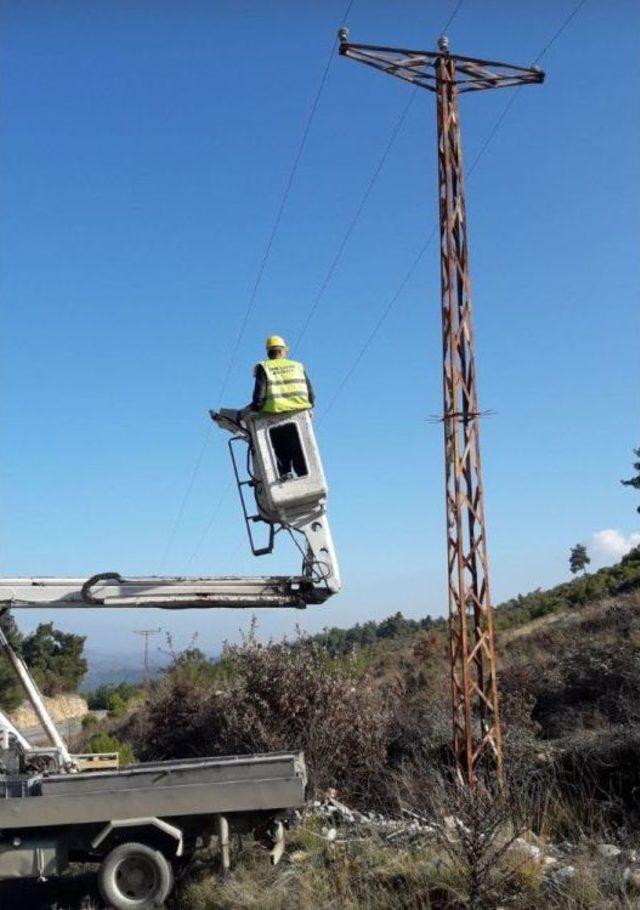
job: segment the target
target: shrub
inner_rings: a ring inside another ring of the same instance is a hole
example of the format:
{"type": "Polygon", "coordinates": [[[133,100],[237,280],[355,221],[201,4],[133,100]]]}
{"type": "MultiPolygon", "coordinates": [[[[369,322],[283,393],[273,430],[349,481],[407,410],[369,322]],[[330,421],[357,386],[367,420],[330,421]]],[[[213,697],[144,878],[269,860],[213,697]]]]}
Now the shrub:
{"type": "Polygon", "coordinates": [[[640,726],[634,725],[608,736],[595,738],[582,734],[577,736],[555,755],[553,764],[548,770],[547,778],[553,778],[553,784],[580,823],[583,829],[591,833],[615,829],[636,832],[640,827],[640,807],[637,796],[640,785],[640,726]]]}
{"type": "Polygon", "coordinates": [[[127,703],[123,697],[117,691],[110,694],[107,700],[107,708],[110,717],[116,718],[123,717],[127,711],[127,703]]]}
{"type": "Polygon", "coordinates": [[[86,696],[89,707],[93,710],[109,710],[109,701],[114,695],[118,695],[125,703],[137,697],[140,692],[140,686],[130,683],[122,682],[116,685],[108,684],[100,686],[86,696]]]}
{"type": "Polygon", "coordinates": [[[39,625],[35,631],[24,639],[22,646],[23,656],[44,694],[52,696],[69,691],[75,691],[87,672],[87,662],[83,655],[85,637],[69,633],[65,633],[55,628],[52,623],[44,623],[39,625]]]}
{"type": "MultiPolygon", "coordinates": [[[[4,654],[0,654],[0,705],[5,711],[10,711],[17,707],[23,699],[24,695],[22,688],[18,683],[13,669],[4,654]]],[[[13,648],[21,652],[22,636],[10,612],[5,612],[0,617],[0,626],[13,648]]]]}
{"type": "MultiPolygon", "coordinates": [[[[87,664],[83,654],[85,640],[83,636],[63,632],[55,628],[52,623],[39,624],[34,632],[23,638],[10,614],[0,617],[0,622],[5,634],[14,648],[25,661],[32,673],[36,682],[45,695],[53,696],[64,692],[76,690],[87,670],[87,664]]],[[[4,655],[0,655],[0,703],[5,710],[11,710],[19,705],[24,698],[22,687],[16,682],[14,673],[4,655]]]]}
{"type": "Polygon", "coordinates": [[[381,796],[391,729],[391,717],[386,694],[366,677],[358,677],[344,660],[339,663],[331,661],[326,651],[309,639],[299,640],[294,647],[286,643],[262,646],[251,633],[239,646],[225,647],[224,657],[229,679],[224,689],[209,686],[201,665],[181,660],[166,674],[151,697],[145,713],[140,748],[142,759],[162,759],[187,755],[219,755],[297,749],[304,750],[313,793],[336,786],[347,798],[366,801],[381,796]]]}
{"type": "Polygon", "coordinates": [[[128,743],[123,743],[114,736],[106,732],[99,732],[92,736],[90,740],[90,750],[92,753],[115,752],[119,753],[120,766],[132,764],[135,760],[132,748],[128,743]]]}

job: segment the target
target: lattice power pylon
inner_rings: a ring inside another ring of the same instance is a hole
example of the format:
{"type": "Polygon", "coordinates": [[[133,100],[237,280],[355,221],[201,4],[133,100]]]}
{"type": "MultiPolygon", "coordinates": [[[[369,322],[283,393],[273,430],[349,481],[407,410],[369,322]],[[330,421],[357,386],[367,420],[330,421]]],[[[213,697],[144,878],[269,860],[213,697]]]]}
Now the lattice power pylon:
{"type": "Polygon", "coordinates": [[[142,688],[146,698],[149,694],[149,683],[150,679],[149,672],[149,638],[156,635],[163,631],[159,628],[156,629],[151,629],[133,630],[134,634],[141,636],[143,639],[143,656],[142,660],[143,666],[143,671],[142,688]]]}
{"type": "Polygon", "coordinates": [[[502,744],[500,723],[479,440],[479,416],[472,318],[472,305],[458,97],[459,93],[542,82],[545,75],[537,68],[525,68],[449,54],[447,38],[440,38],[437,52],[421,51],[349,43],[347,29],[339,30],[340,54],[426,89],[436,94],[437,112],[443,364],[444,415],[450,649],[453,703],[453,747],[458,779],[474,788],[479,777],[502,779],[502,744]]]}

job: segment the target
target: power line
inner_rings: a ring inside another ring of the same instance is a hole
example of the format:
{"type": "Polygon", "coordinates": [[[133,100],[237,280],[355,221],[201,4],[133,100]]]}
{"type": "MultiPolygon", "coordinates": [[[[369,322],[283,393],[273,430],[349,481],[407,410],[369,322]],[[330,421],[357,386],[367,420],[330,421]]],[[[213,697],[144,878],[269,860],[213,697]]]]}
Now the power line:
{"type": "Polygon", "coordinates": [[[444,26],[440,29],[440,34],[444,35],[449,27],[452,23],[456,17],[464,1],[465,0],[458,0],[456,5],[444,26]]]}
{"type": "Polygon", "coordinates": [[[232,481],[229,481],[219,498],[208,523],[203,531],[197,544],[187,562],[186,567],[187,573],[196,556],[199,552],[221,509],[225,499],[232,485],[232,481]]]}
{"type": "Polygon", "coordinates": [[[437,225],[436,225],[418,253],[411,266],[385,308],[351,366],[343,378],[337,390],[329,401],[318,422],[322,421],[339,396],[370,346],[379,330],[415,272],[424,254],[435,236],[437,225]]]}
{"type": "MultiPolygon", "coordinates": [[[[229,379],[245,329],[256,302],[258,290],[263,277],[275,237],[280,225],[282,217],[310,130],[328,75],[335,53],[338,42],[337,37],[333,44],[318,86],[304,130],[293,163],[259,267],[257,275],[252,288],[247,308],[243,317],[238,335],[232,350],[226,372],[223,378],[218,398],[221,401],[229,379]]],[[[343,18],[343,22],[347,21],[354,0],[349,0],[343,18]]]]}
{"type": "Polygon", "coordinates": [[[563,22],[556,32],[547,44],[534,60],[534,64],[537,64],[546,54],[551,47],[557,40],[580,10],[586,4],[587,0],[580,0],[563,22]]]}
{"type": "MultiPolygon", "coordinates": [[[[416,270],[422,257],[433,240],[437,230],[437,222],[432,231],[424,244],[376,323],[322,414],[320,420],[324,419],[329,410],[334,404],[360,363],[401,294],[416,270]]],[[[467,172],[467,179],[469,179],[501,127],[522,88],[520,85],[511,96],[496,120],[471,164],[467,172]]],[[[534,60],[534,64],[538,63],[557,40],[588,0],[580,0],[565,19],[553,36],[534,60]]],[[[458,13],[461,2],[453,13],[458,13]]]]}
{"type": "MultiPolygon", "coordinates": [[[[519,86],[507,101],[480,149],[469,168],[467,176],[470,177],[477,164],[484,154],[498,131],[501,127],[508,113],[523,87],[519,86]]],[[[535,66],[546,54],[551,47],[557,40],[587,1],[588,0],[580,0],[562,23],[551,39],[538,55],[533,62],[535,66]]]]}
{"type": "MultiPolygon", "coordinates": [[[[222,401],[248,321],[257,301],[257,295],[267,264],[275,238],[279,228],[293,182],[298,169],[311,127],[335,54],[338,38],[334,41],[313,100],[284,190],[263,254],[244,315],[229,360],[218,394],[218,402],[222,401]]],[[[157,570],[157,574],[161,574],[174,541],[207,449],[211,436],[212,427],[210,424],[203,442],[179,507],[178,512],[157,570]]],[[[343,17],[343,23],[348,19],[354,0],[348,1],[343,17]]]]}
{"type": "MultiPolygon", "coordinates": [[[[220,400],[226,386],[247,322],[255,304],[257,292],[303,150],[336,47],[335,41],[331,53],[324,70],[285,190],[252,292],[248,308],[242,323],[220,391],[220,400]]],[[[353,218],[331,264],[324,281],[298,336],[296,346],[300,342],[324,294],[387,158],[416,94],[412,93],[394,129],[353,218]]],[[[338,398],[359,364],[417,268],[421,259],[435,236],[434,228],[375,325],[321,416],[321,421],[338,398]]],[[[521,90],[520,86],[508,100],[466,173],[469,178],[494,139],[521,90]]],[[[161,563],[163,565],[174,540],[210,438],[211,426],[197,460],[161,563]]],[[[542,59],[559,38],[588,0],[579,0],[551,38],[534,60],[535,65],[542,59]]],[[[220,502],[189,562],[190,565],[205,539],[221,506],[220,502]]],[[[459,12],[464,0],[459,0],[441,31],[445,32],[459,12]]],[[[353,2],[349,1],[342,22],[347,21],[353,2]]],[[[226,489],[221,499],[226,495],[226,489]]]]}
{"type": "MultiPolygon", "coordinates": [[[[413,90],[399,117],[353,216],[341,241],[318,292],[294,343],[298,347],[329,285],[349,241],[413,103],[417,89],[413,90]]],[[[433,232],[421,249],[414,263],[381,317],[355,362],[320,419],[321,420],[356,368],[374,338],[376,333],[400,294],[412,276],[433,237],[433,232]]],[[[211,517],[187,563],[188,570],[207,537],[220,510],[231,483],[225,489],[211,517]]],[[[305,130],[297,158],[274,226],[276,231],[286,199],[310,126],[310,120],[305,130]]],[[[442,33],[451,25],[465,0],[458,0],[449,18],[441,30],[442,33]]],[[[325,68],[318,93],[311,111],[312,117],[327,76],[331,58],[325,68]]],[[[234,353],[235,354],[252,308],[250,300],[250,307],[242,326],[234,353]]],[[[346,22],[352,3],[349,3],[343,21],[346,22]]],[[[263,263],[257,279],[257,285],[264,270],[263,263]]],[[[267,255],[273,240],[273,235],[267,245],[267,255]]],[[[223,388],[231,372],[228,367],[223,388]]],[[[336,42],[333,43],[332,56],[335,52],[336,42]]],[[[254,292],[258,288],[254,284],[254,292]]]]}
{"type": "Polygon", "coordinates": [[[369,197],[386,161],[415,98],[417,90],[414,88],[392,132],[379,161],[342,239],[339,245],[315,299],[306,317],[302,327],[295,341],[295,346],[298,346],[308,327],[328,287],[356,225],[359,220],[369,197]]]}
{"type": "Polygon", "coordinates": [[[188,501],[195,483],[196,478],[199,472],[211,435],[212,423],[208,428],[200,450],[195,462],[191,475],[181,502],[171,531],[155,574],[161,575],[165,565],[169,553],[174,542],[188,501]]]}
{"type": "MultiPolygon", "coordinates": [[[[345,234],[339,245],[316,297],[307,315],[300,331],[294,343],[298,347],[319,305],[341,259],[345,249],[375,185],[416,96],[417,88],[414,88],[394,127],[380,159],[375,168],[361,200],[348,226],[345,234]]],[[[441,35],[453,23],[463,4],[464,0],[458,0],[451,14],[441,30],[441,35]]]]}
{"type": "MultiPolygon", "coordinates": [[[[257,299],[257,294],[282,217],[292,185],[328,75],[337,44],[337,39],[333,45],[319,84],[285,188],[264,252],[241,325],[223,379],[218,397],[221,401],[230,377],[240,344],[257,299]]],[[[304,322],[295,342],[298,347],[328,287],[367,202],[415,98],[414,89],[394,128],[357,208],[339,245],[325,277],[304,322]]],[[[159,575],[174,541],[211,436],[211,425],[197,459],[158,570],[159,575]]],[[[221,502],[216,508],[212,517],[188,562],[190,566],[208,534],[221,507],[221,502]]],[[[446,30],[455,19],[464,1],[458,0],[442,31],[446,30]]],[[[349,0],[342,21],[347,21],[353,2],[349,0]]]]}

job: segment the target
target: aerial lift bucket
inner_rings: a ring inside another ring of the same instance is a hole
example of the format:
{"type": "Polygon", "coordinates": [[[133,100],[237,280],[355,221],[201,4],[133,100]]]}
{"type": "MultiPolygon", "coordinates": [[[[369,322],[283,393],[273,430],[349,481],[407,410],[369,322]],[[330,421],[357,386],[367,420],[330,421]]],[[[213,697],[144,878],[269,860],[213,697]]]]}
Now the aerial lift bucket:
{"type": "Polygon", "coordinates": [[[300,548],[299,540],[303,539],[303,573],[311,576],[315,584],[324,583],[330,593],[336,593],[341,587],[337,558],[326,511],[328,488],[309,410],[272,414],[224,409],[212,416],[217,424],[233,434],[229,447],[252,551],[256,556],[272,552],[276,534],[283,530],[289,531],[300,548]],[[288,448],[293,452],[297,473],[282,476],[278,466],[278,446],[285,434],[288,448]],[[265,522],[269,527],[268,544],[257,547],[252,529],[256,522],[265,522]],[[252,513],[245,495],[248,487],[253,491],[256,511],[252,513]],[[246,458],[244,474],[237,448],[246,444],[246,458]]]}

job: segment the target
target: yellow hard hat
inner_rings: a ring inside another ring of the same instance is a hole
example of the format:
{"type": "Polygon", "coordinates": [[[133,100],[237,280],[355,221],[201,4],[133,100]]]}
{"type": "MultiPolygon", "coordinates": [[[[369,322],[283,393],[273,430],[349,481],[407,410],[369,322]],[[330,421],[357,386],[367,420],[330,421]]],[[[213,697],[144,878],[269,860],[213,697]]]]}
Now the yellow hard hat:
{"type": "Polygon", "coordinates": [[[288,348],[284,340],[281,336],[277,335],[272,335],[267,338],[266,343],[266,349],[268,350],[272,348],[282,348],[287,352],[288,348]]]}

